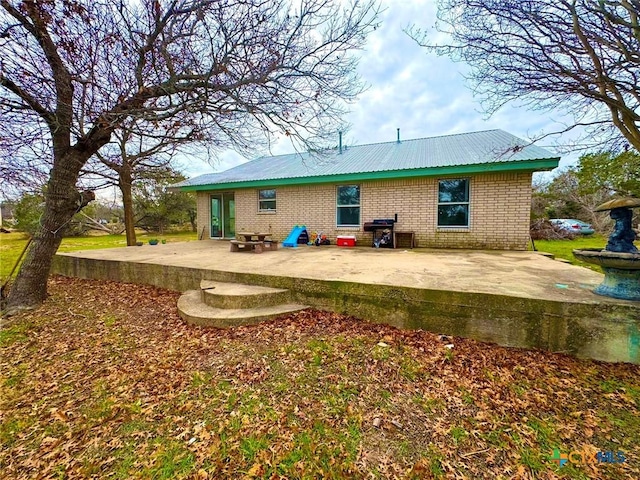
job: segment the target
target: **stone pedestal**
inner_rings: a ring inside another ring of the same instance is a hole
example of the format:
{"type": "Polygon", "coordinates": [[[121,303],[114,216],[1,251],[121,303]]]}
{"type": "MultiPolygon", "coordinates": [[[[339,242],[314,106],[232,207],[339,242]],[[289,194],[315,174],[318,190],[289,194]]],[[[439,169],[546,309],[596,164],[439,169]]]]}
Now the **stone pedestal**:
{"type": "Polygon", "coordinates": [[[605,278],[601,284],[594,290],[594,293],[620,299],[640,301],[640,270],[635,271],[631,270],[625,270],[603,267],[605,278]]]}

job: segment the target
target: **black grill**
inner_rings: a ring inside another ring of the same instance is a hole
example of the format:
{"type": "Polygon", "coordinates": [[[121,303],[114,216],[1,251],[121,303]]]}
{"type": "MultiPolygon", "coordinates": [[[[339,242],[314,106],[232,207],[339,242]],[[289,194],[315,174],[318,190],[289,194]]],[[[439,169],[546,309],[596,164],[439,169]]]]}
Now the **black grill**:
{"type": "Polygon", "coordinates": [[[394,248],[393,239],[393,230],[396,219],[375,219],[371,222],[365,222],[362,229],[366,232],[373,232],[373,237],[372,246],[379,248],[394,248]]]}
{"type": "Polygon", "coordinates": [[[371,222],[364,222],[363,228],[365,232],[373,232],[382,229],[388,228],[392,230],[396,221],[395,219],[375,219],[371,222]]]}

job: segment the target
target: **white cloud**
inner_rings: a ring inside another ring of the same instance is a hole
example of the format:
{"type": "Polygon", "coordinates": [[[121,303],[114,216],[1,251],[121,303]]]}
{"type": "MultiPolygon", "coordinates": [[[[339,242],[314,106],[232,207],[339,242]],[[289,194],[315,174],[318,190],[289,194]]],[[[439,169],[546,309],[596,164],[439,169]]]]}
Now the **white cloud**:
{"type": "MultiPolygon", "coordinates": [[[[344,141],[351,145],[392,141],[396,139],[396,129],[401,128],[401,138],[408,139],[500,128],[526,140],[543,131],[548,132],[561,129],[563,125],[552,118],[551,114],[507,106],[488,118],[481,112],[479,103],[465,83],[464,74],[466,66],[429,53],[406,34],[403,30],[412,25],[426,30],[431,40],[438,41],[444,37],[433,28],[436,20],[436,3],[431,0],[416,0],[406,1],[382,0],[384,11],[381,18],[381,26],[370,35],[366,48],[360,54],[359,71],[363,79],[370,87],[350,108],[351,112],[346,119],[352,126],[344,141]]],[[[234,152],[224,152],[214,171],[222,171],[246,160],[234,152]]],[[[211,172],[213,168],[204,162],[193,162],[189,169],[189,175],[211,172]]],[[[286,140],[272,147],[272,154],[288,153],[293,149],[286,140]]],[[[554,150],[553,141],[543,142],[539,145],[554,150]]],[[[571,154],[560,165],[575,161],[577,157],[571,154]]],[[[556,112],[554,116],[561,122],[564,116],[556,112]]]]}

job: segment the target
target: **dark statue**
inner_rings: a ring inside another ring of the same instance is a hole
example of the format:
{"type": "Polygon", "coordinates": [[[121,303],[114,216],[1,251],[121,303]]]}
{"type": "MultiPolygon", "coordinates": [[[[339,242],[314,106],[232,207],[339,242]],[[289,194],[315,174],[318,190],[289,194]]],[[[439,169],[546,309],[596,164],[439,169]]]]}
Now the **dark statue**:
{"type": "Polygon", "coordinates": [[[609,211],[611,218],[615,220],[614,229],[604,250],[594,249],[577,249],[573,251],[575,257],[582,261],[601,266],[605,276],[601,284],[594,289],[594,293],[623,300],[640,301],[640,253],[634,243],[636,235],[632,227],[632,208],[640,208],[640,198],[629,197],[610,200],[597,207],[594,211],[609,211]]]}
{"type": "Polygon", "coordinates": [[[638,251],[637,247],[633,243],[635,239],[635,233],[632,227],[632,210],[629,208],[615,208],[610,211],[610,217],[615,220],[615,224],[613,233],[610,236],[607,244],[605,250],[613,252],[632,253],[637,253],[638,251]]]}

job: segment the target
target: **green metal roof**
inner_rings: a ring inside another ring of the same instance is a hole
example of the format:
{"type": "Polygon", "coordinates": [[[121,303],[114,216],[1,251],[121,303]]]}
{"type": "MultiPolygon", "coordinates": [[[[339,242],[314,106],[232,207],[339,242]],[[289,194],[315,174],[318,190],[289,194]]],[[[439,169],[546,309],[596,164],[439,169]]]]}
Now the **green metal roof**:
{"type": "Polygon", "coordinates": [[[476,173],[521,170],[536,171],[554,169],[561,158],[542,148],[524,141],[502,130],[490,130],[478,132],[374,144],[343,147],[341,152],[334,148],[321,153],[298,153],[258,158],[223,172],[201,175],[171,186],[184,191],[213,190],[236,188],[361,181],[368,180],[470,174],[476,173]]]}

